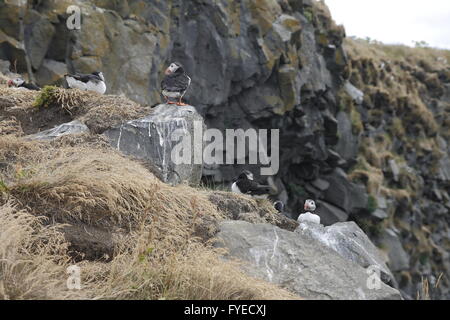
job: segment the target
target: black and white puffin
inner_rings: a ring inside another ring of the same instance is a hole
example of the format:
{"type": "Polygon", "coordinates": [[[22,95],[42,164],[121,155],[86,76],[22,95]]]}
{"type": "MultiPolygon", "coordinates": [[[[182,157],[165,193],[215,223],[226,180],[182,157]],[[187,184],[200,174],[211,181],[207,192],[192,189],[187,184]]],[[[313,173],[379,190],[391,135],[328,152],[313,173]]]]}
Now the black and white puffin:
{"type": "Polygon", "coordinates": [[[65,78],[69,87],[70,88],[74,88],[79,89],[85,91],[91,91],[103,94],[105,93],[107,88],[106,86],[105,79],[102,72],[94,72],[91,74],[81,74],[77,73],[72,75],[70,74],[65,75],[65,78]]]}
{"type": "Polygon", "coordinates": [[[182,65],[178,62],[172,62],[165,72],[165,76],[161,82],[161,86],[162,94],[166,100],[166,104],[176,104],[169,99],[176,99],[179,101],[175,103],[179,106],[187,106],[182,101],[182,99],[185,94],[191,83],[191,79],[186,73],[182,65]]]}
{"type": "Polygon", "coordinates": [[[283,214],[284,212],[284,210],[285,206],[283,202],[279,200],[278,200],[276,201],[275,201],[273,205],[274,207],[278,212],[283,214]]]}
{"type": "Polygon", "coordinates": [[[41,88],[31,83],[26,83],[23,79],[19,78],[15,78],[17,79],[9,80],[8,83],[8,87],[13,87],[31,90],[37,91],[41,90],[41,88]]]}
{"type": "Polygon", "coordinates": [[[246,170],[241,173],[236,181],[232,184],[231,188],[232,192],[240,194],[244,194],[249,195],[255,198],[266,198],[271,193],[272,189],[269,185],[261,185],[254,181],[253,174],[249,171],[246,170]]]}
{"type": "Polygon", "coordinates": [[[319,215],[315,214],[316,208],[316,204],[314,200],[308,199],[305,202],[304,207],[305,213],[299,215],[298,219],[296,220],[300,223],[304,223],[306,222],[320,225],[321,223],[321,219],[319,215]]]}

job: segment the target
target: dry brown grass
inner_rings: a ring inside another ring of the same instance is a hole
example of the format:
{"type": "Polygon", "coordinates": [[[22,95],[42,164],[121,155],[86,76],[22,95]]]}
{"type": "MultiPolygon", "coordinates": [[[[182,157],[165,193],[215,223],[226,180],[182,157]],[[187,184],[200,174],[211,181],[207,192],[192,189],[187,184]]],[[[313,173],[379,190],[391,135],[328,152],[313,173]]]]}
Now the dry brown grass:
{"type": "Polygon", "coordinates": [[[353,171],[349,175],[349,179],[354,182],[361,182],[366,185],[369,193],[374,196],[378,195],[383,184],[384,176],[382,170],[379,168],[374,167],[369,164],[365,158],[360,156],[358,159],[358,163],[353,171]]]}
{"type": "Polygon", "coordinates": [[[12,201],[8,201],[0,207],[0,299],[33,299],[66,298],[67,294],[63,285],[64,273],[63,265],[68,264],[68,258],[65,254],[66,246],[62,234],[58,232],[56,227],[44,227],[41,220],[23,210],[18,210],[12,201]]]}
{"type": "Polygon", "coordinates": [[[295,295],[267,283],[248,277],[240,271],[240,263],[225,261],[221,258],[221,251],[206,247],[193,239],[186,238],[182,246],[174,247],[169,238],[157,239],[151,226],[147,226],[122,243],[121,251],[110,263],[82,262],[78,264],[81,270],[82,290],[68,290],[66,284],[68,276],[65,271],[71,264],[63,234],[58,231],[59,226],[43,226],[43,220],[15,207],[10,201],[0,207],[0,299],[200,299],[297,299],[295,295]]]}
{"type": "Polygon", "coordinates": [[[128,99],[124,96],[103,95],[93,92],[83,91],[76,89],[68,89],[53,87],[45,87],[34,102],[34,106],[40,108],[51,108],[62,109],[71,116],[72,119],[77,119],[83,122],[95,133],[100,133],[124,121],[135,119],[148,115],[150,112],[150,108],[142,106],[128,99]]]}
{"type": "Polygon", "coordinates": [[[412,64],[418,65],[418,64],[422,65],[426,64],[433,70],[441,70],[447,68],[450,63],[450,50],[445,50],[430,48],[421,48],[417,47],[415,48],[402,45],[387,45],[380,43],[371,42],[370,46],[366,40],[346,38],[345,41],[346,49],[350,54],[363,53],[365,57],[369,57],[378,61],[384,60],[399,61],[405,61],[412,64]]]}
{"type": "Polygon", "coordinates": [[[39,93],[36,91],[27,90],[23,90],[15,88],[6,88],[8,87],[2,88],[0,86],[0,97],[8,100],[14,107],[24,109],[32,108],[33,103],[38,95],[39,93]]]}
{"type": "Polygon", "coordinates": [[[417,292],[416,300],[432,300],[431,296],[434,290],[438,289],[441,283],[444,274],[442,272],[438,277],[436,283],[432,286],[431,287],[428,278],[424,277],[422,277],[422,285],[421,289],[417,292]]]}
{"type": "Polygon", "coordinates": [[[161,182],[139,164],[106,147],[101,139],[95,139],[88,135],[72,136],[52,142],[32,142],[13,136],[0,136],[0,161],[9,164],[0,171],[6,188],[2,189],[4,199],[14,199],[16,209],[12,209],[11,203],[3,200],[2,217],[10,222],[0,221],[1,235],[11,239],[12,243],[5,241],[0,242],[0,252],[21,252],[23,256],[8,254],[8,262],[0,271],[8,283],[0,288],[1,298],[12,299],[242,299],[296,299],[294,295],[278,287],[252,278],[242,273],[239,263],[223,260],[223,251],[212,247],[211,243],[200,239],[199,230],[212,229],[205,238],[210,238],[214,233],[214,221],[224,220],[224,214],[209,200],[210,192],[197,190],[185,185],[172,187],[161,182]],[[64,271],[74,261],[64,241],[64,230],[58,231],[55,223],[65,223],[103,226],[108,229],[121,228],[127,232],[120,240],[110,261],[105,263],[89,261],[78,262],[82,272],[82,291],[69,291],[65,288],[67,276],[64,271]],[[13,268],[21,259],[28,261],[27,268],[13,268]],[[34,250],[37,237],[48,241],[34,250]],[[11,235],[18,230],[24,230],[17,239],[11,235]],[[35,216],[46,216],[49,220],[38,220],[35,216]],[[19,211],[21,219],[11,219],[19,211]]]}
{"type": "Polygon", "coordinates": [[[421,96],[422,91],[427,90],[426,86],[432,85],[439,88],[440,84],[435,75],[428,74],[429,72],[446,70],[450,61],[450,51],[425,48],[412,48],[401,46],[392,46],[375,43],[369,43],[363,40],[346,39],[344,45],[350,57],[353,71],[351,79],[354,84],[366,93],[368,100],[373,101],[381,93],[387,102],[380,106],[376,105],[377,108],[388,106],[393,107],[398,117],[402,117],[403,127],[414,124],[419,123],[427,134],[434,134],[439,128],[432,112],[428,109],[421,96]],[[424,78],[420,82],[415,74],[424,74],[424,78]]]}
{"type": "Polygon", "coordinates": [[[101,133],[112,127],[118,125],[124,121],[141,118],[151,113],[151,108],[137,104],[123,96],[101,95],[94,92],[81,91],[76,89],[66,89],[54,87],[44,87],[41,92],[0,87],[0,117],[5,120],[10,121],[14,118],[19,119],[27,134],[35,133],[41,130],[51,128],[59,124],[77,119],[86,124],[93,133],[101,133]]]}
{"type": "MultiPolygon", "coordinates": [[[[84,270],[86,287],[91,293],[94,299],[176,299],[210,300],[219,299],[231,300],[254,299],[298,299],[295,295],[274,286],[247,276],[240,271],[240,266],[239,262],[225,261],[221,258],[221,250],[205,249],[204,245],[188,239],[175,250],[173,245],[168,239],[156,240],[151,229],[141,232],[131,253],[126,252],[119,255],[109,264],[99,264],[85,263],[79,266],[84,270]]],[[[125,244],[125,249],[131,246],[125,244]]]]}
{"type": "Polygon", "coordinates": [[[20,135],[19,136],[23,134],[23,132],[22,128],[20,124],[15,118],[5,119],[0,118],[0,135],[9,135],[11,134],[16,135],[20,135]]]}

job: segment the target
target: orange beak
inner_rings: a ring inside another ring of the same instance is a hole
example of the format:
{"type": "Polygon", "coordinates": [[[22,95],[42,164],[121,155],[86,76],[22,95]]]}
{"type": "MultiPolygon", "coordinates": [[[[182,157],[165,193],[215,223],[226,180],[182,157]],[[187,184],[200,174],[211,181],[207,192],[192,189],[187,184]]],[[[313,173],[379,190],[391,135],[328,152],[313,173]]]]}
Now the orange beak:
{"type": "Polygon", "coordinates": [[[9,88],[10,87],[13,86],[13,81],[11,80],[9,80],[7,84],[9,88]]]}
{"type": "Polygon", "coordinates": [[[165,71],[165,75],[170,75],[172,73],[170,69],[171,68],[167,68],[165,71]]]}

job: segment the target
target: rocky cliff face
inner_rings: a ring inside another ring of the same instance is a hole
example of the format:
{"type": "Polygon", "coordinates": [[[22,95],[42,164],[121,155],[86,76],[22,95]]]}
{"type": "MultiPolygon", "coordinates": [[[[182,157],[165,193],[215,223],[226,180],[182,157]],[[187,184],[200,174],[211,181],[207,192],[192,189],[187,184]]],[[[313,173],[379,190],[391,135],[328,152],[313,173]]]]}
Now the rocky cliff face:
{"type": "MultiPolygon", "coordinates": [[[[385,253],[386,261],[394,273],[405,296],[415,297],[421,286],[422,275],[439,287],[432,292],[435,298],[449,298],[449,233],[448,224],[450,164],[448,157],[449,70],[445,52],[408,52],[352,41],[344,43],[345,31],[334,23],[323,3],[310,0],[252,0],[232,1],[172,0],[62,1],[30,1],[24,19],[24,51],[19,25],[20,9],[11,1],[0,3],[0,59],[10,61],[18,73],[27,72],[27,57],[39,85],[57,83],[66,71],[90,72],[101,69],[106,76],[109,93],[122,94],[142,104],[155,105],[161,102],[159,86],[163,71],[169,61],[179,60],[193,80],[187,99],[204,117],[208,126],[222,130],[236,128],[280,129],[281,169],[275,180],[281,199],[288,203],[290,211],[299,214],[305,199],[311,197],[318,199],[319,213],[326,224],[354,220],[365,230],[385,253]],[[69,31],[66,26],[67,7],[75,3],[80,6],[82,13],[82,29],[69,31]]],[[[205,179],[227,184],[243,166],[207,167],[205,179]]]]}

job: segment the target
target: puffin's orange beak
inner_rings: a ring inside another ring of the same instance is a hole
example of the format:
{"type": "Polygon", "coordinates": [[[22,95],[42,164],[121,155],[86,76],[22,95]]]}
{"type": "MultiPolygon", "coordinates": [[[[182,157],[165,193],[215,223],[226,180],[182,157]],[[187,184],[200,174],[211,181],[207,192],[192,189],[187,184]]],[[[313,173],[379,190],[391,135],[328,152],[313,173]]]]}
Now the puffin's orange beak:
{"type": "Polygon", "coordinates": [[[170,75],[172,73],[170,69],[171,68],[167,68],[165,72],[165,75],[170,75]]]}
{"type": "Polygon", "coordinates": [[[11,80],[9,80],[7,84],[9,88],[10,87],[13,86],[13,81],[11,80]]]}

